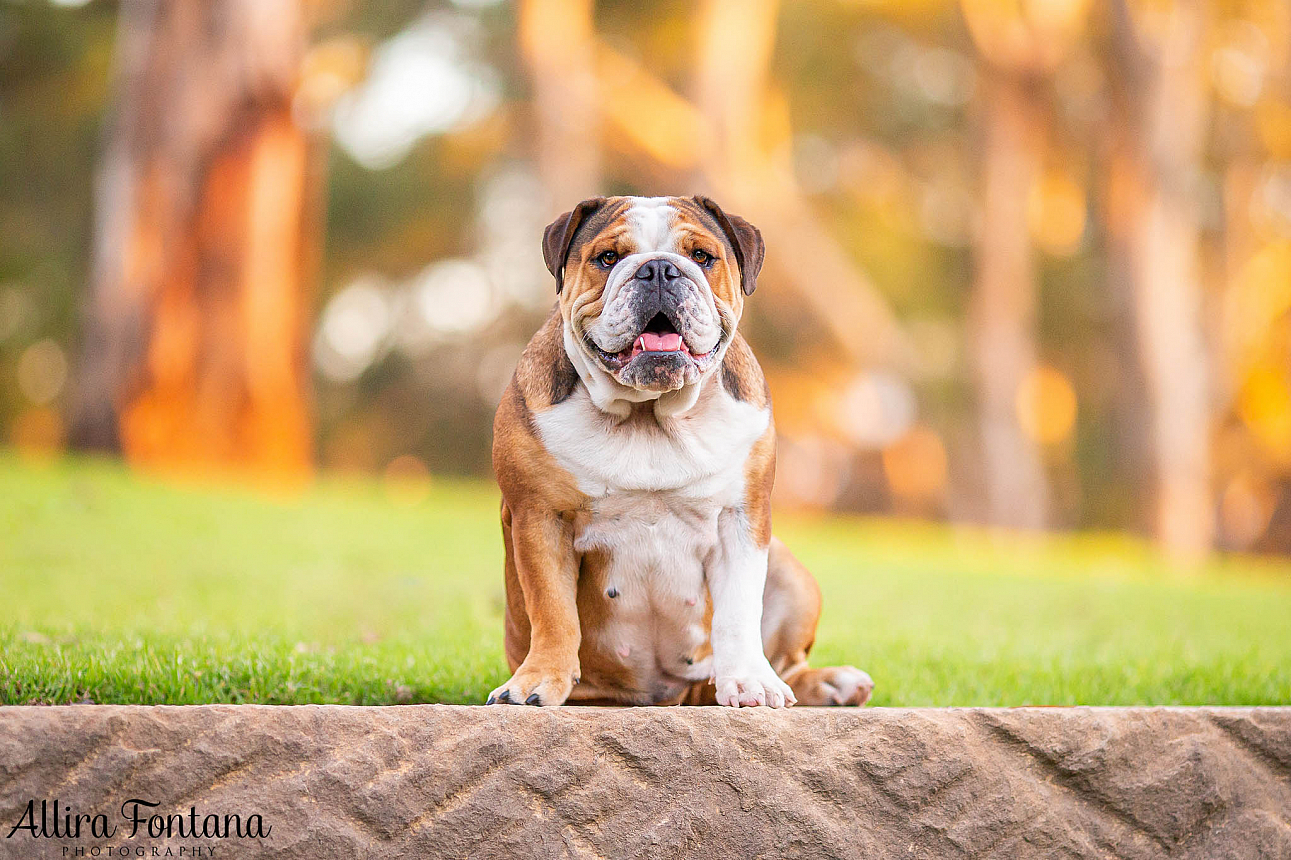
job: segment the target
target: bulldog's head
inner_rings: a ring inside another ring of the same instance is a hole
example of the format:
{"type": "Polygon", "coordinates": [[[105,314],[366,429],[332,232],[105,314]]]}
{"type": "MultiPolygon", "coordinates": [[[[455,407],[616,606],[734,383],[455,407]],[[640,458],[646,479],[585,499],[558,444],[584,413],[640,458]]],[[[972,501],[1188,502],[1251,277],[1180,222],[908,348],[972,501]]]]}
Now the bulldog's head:
{"type": "Polygon", "coordinates": [[[670,392],[697,381],[719,365],[742,314],[744,295],[753,293],[765,252],[760,232],[741,217],[725,214],[716,203],[705,197],[681,198],[600,197],[586,200],[545,228],[543,247],[546,263],[555,278],[568,338],[592,366],[601,368],[620,384],[642,392],[670,392]]]}

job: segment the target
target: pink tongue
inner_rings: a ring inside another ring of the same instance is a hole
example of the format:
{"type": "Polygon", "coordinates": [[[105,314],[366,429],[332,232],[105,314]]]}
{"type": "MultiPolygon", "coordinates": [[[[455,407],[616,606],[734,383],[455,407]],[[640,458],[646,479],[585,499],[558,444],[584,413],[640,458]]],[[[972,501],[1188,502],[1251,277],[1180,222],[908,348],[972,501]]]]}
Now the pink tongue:
{"type": "Polygon", "coordinates": [[[681,349],[682,345],[681,335],[674,333],[658,334],[646,332],[640,335],[634,345],[644,351],[676,351],[681,349]]]}

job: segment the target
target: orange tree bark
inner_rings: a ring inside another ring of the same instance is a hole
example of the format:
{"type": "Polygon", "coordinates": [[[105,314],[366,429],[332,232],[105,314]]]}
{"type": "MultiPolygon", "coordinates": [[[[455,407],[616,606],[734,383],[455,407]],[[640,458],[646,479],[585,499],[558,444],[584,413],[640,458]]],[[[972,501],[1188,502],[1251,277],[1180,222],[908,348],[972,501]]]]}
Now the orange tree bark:
{"type": "Polygon", "coordinates": [[[121,451],[131,463],[145,466],[303,473],[311,461],[306,341],[319,184],[309,139],[292,120],[291,102],[304,43],[304,24],[298,0],[125,0],[121,5],[113,112],[96,189],[96,234],[84,344],[71,419],[74,446],[121,451]]]}

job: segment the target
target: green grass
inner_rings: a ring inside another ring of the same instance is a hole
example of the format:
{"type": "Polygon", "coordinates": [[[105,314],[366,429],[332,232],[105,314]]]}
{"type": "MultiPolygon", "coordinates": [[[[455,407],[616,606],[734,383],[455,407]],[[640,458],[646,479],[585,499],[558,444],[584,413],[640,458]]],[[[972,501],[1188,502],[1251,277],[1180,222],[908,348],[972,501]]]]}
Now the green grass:
{"type": "MultiPolygon", "coordinates": [[[[437,481],[422,499],[388,491],[377,481],[326,480],[299,494],[278,496],[233,488],[169,483],[138,477],[110,464],[71,461],[31,464],[0,452],[0,702],[194,703],[199,702],[478,702],[507,675],[500,642],[503,598],[496,490],[487,482],[437,481]]],[[[878,705],[1163,704],[1291,704],[1291,562],[1230,558],[1189,573],[1173,571],[1140,542],[1107,535],[1024,539],[892,521],[779,515],[776,530],[817,575],[826,599],[813,661],[853,663],[872,672],[878,705]]]]}

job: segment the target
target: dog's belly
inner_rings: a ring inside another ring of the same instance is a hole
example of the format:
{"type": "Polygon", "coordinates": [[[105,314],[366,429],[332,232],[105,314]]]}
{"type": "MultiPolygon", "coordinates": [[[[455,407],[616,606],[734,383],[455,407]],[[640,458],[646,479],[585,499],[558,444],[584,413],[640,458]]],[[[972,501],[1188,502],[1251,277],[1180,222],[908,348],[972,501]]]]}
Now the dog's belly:
{"type": "Polygon", "coordinates": [[[580,698],[612,698],[639,704],[663,702],[678,698],[693,681],[710,677],[708,605],[703,563],[717,543],[718,504],[663,492],[629,492],[607,494],[576,522],[575,548],[583,557],[577,597],[582,635],[580,654],[582,680],[574,695],[580,698]]]}

